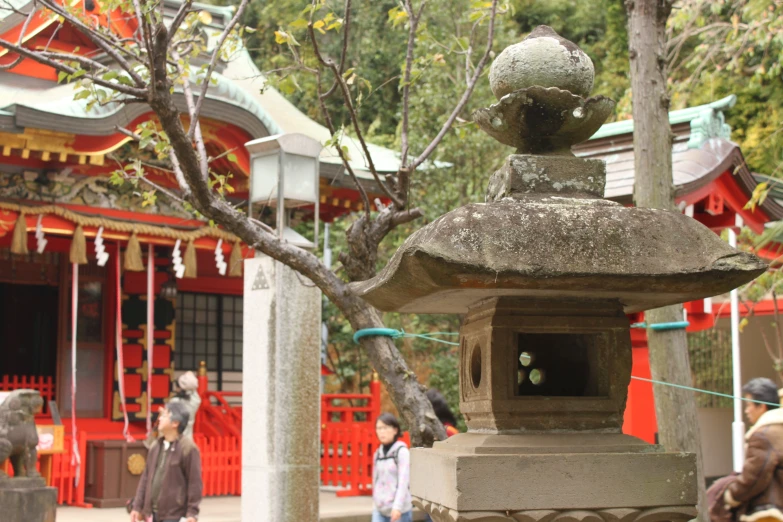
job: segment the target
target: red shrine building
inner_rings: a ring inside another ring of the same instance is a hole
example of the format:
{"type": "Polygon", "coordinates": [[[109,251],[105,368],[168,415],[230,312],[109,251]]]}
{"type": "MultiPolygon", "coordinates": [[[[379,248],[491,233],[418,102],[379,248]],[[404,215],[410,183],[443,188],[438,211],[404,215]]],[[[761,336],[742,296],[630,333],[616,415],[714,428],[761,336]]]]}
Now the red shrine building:
{"type": "MultiPolygon", "coordinates": [[[[170,171],[134,146],[116,127],[132,128],[154,117],[146,105],[108,105],[88,109],[84,100],[74,100],[74,86],[58,83],[56,70],[25,59],[0,74],[0,339],[0,392],[21,388],[37,388],[47,401],[37,424],[57,435],[40,451],[42,472],[59,491],[59,503],[113,505],[127,500],[128,480],[142,471],[131,454],[143,452],[140,442],[128,445],[126,439],[144,439],[149,416],[171,395],[174,375],[206,363],[210,391],[239,396],[242,371],[242,261],[254,252],[227,232],[196,219],[179,202],[160,191],[152,204],[145,204],[138,193],[150,187],[111,184],[111,172],[140,160],[157,186],[176,190],[177,184],[170,171]],[[78,451],[82,465],[75,466],[71,456],[78,451]],[[185,272],[181,278],[176,273],[179,264],[185,272]],[[117,458],[107,456],[113,446],[117,458]]],[[[239,205],[248,200],[251,161],[245,143],[272,135],[298,133],[323,143],[330,137],[328,130],[306,117],[273,88],[261,92],[262,76],[245,49],[219,68],[203,106],[201,126],[215,170],[231,175],[231,201],[239,205]]],[[[207,494],[238,494],[240,462],[235,428],[240,422],[221,422],[216,413],[232,414],[224,395],[215,396],[213,416],[197,430],[204,457],[207,494]]],[[[360,196],[339,158],[332,150],[322,149],[319,165],[319,199],[316,205],[298,206],[291,221],[313,220],[315,211],[326,223],[345,213],[363,209],[360,196]]],[[[101,61],[100,52],[78,31],[41,11],[31,17],[22,42],[31,50],[48,43],[57,50],[85,54],[101,61]]],[[[355,171],[371,200],[380,197],[357,143],[345,138],[355,171]]],[[[0,8],[0,38],[16,42],[27,17],[0,8]]],[[[392,151],[369,145],[379,173],[396,173],[398,162],[392,151]]],[[[205,30],[219,34],[233,9],[203,5],[212,18],[205,30]]],[[[117,16],[111,22],[116,33],[130,36],[135,29],[117,16]]],[[[12,7],[25,14],[37,6],[30,0],[10,0],[12,7]]],[[[19,56],[0,49],[0,65],[14,64],[19,56]]],[[[285,238],[307,244],[313,241],[287,229],[285,238]]],[[[179,5],[178,0],[166,0],[167,16],[173,17],[179,5]]],[[[107,16],[95,15],[96,23],[109,24],[107,16]]]]}

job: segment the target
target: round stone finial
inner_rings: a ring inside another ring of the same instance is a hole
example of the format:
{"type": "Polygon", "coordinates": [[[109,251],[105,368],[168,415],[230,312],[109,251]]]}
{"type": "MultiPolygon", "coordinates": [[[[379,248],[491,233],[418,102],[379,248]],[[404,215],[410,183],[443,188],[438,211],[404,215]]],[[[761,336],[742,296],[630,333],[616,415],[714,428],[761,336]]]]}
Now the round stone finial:
{"type": "Polygon", "coordinates": [[[590,58],[576,45],[560,36],[548,26],[540,25],[522,41],[506,48],[494,61],[490,69],[489,79],[491,88],[495,96],[499,99],[512,92],[532,86],[555,87],[568,91],[578,96],[588,96],[593,87],[594,77],[594,66],[590,58]]]}

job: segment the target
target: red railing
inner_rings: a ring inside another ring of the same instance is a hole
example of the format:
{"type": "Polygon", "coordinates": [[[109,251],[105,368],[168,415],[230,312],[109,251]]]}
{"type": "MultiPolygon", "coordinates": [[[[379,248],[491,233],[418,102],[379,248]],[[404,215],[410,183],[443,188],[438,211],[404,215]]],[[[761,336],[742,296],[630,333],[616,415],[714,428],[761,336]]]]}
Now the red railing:
{"type": "Polygon", "coordinates": [[[242,424],[242,406],[229,404],[228,397],[242,397],[242,392],[220,392],[208,390],[208,380],[205,366],[202,361],[198,376],[199,386],[198,391],[201,398],[201,403],[194,425],[194,433],[212,437],[233,436],[241,440],[242,424]]]}
{"type": "Polygon", "coordinates": [[[48,414],[48,402],[54,398],[54,382],[52,376],[33,376],[3,375],[0,379],[0,391],[13,391],[19,389],[31,389],[38,390],[41,396],[44,400],[42,414],[48,414]]]}
{"type": "Polygon", "coordinates": [[[336,493],[338,497],[368,495],[372,493],[372,476],[373,456],[378,444],[375,432],[375,423],[380,413],[380,382],[375,379],[370,383],[370,394],[322,394],[321,399],[321,484],[344,488],[336,493]]]}
{"type": "Polygon", "coordinates": [[[203,496],[241,495],[241,449],[242,443],[241,439],[233,436],[213,437],[206,437],[197,434],[194,439],[201,452],[202,466],[203,496]]]}

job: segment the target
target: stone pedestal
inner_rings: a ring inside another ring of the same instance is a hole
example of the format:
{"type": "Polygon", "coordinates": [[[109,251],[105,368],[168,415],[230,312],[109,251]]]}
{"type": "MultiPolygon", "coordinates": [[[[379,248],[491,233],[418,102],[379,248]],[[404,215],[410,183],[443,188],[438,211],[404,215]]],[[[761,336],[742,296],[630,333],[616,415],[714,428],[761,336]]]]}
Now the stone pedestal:
{"type": "Polygon", "coordinates": [[[46,487],[45,482],[42,478],[2,478],[0,482],[0,520],[6,521],[43,522],[56,522],[57,489],[52,487],[46,487]]]}
{"type": "Polygon", "coordinates": [[[318,501],[320,462],[319,436],[320,430],[320,356],[321,292],[307,279],[298,275],[289,268],[257,253],[257,258],[245,260],[243,374],[242,518],[242,522],[317,522],[319,515],[318,501]]]}
{"type": "Polygon", "coordinates": [[[687,521],[696,515],[697,492],[694,477],[695,455],[666,453],[658,446],[651,446],[633,437],[616,434],[564,433],[497,435],[467,433],[436,443],[433,449],[413,449],[411,463],[411,487],[415,505],[432,516],[434,522],[552,522],[556,521],[630,522],[687,521]]]}

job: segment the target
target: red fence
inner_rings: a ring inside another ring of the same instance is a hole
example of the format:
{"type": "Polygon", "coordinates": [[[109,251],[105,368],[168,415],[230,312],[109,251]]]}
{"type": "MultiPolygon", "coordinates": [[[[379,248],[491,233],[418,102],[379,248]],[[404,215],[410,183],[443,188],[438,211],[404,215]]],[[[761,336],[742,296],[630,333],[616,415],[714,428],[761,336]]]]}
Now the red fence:
{"type": "Polygon", "coordinates": [[[368,426],[358,423],[350,425],[337,425],[321,429],[321,485],[329,485],[346,489],[337,492],[337,496],[351,496],[372,494],[372,459],[377,441],[374,430],[370,430],[368,426]]]}
{"type": "Polygon", "coordinates": [[[242,392],[220,392],[208,390],[208,381],[205,363],[201,361],[198,378],[199,385],[198,390],[201,400],[201,404],[194,423],[194,433],[212,437],[233,436],[241,441],[242,421],[242,405],[230,404],[226,397],[242,398],[242,392]]]}
{"type": "Polygon", "coordinates": [[[44,401],[42,413],[48,414],[48,402],[54,398],[54,382],[52,376],[33,376],[3,375],[0,379],[0,391],[11,391],[19,389],[31,389],[38,390],[44,401]]]}
{"type": "MultiPolygon", "coordinates": [[[[347,496],[370,495],[372,491],[372,473],[374,453],[379,444],[375,431],[375,424],[380,412],[380,382],[373,380],[370,385],[370,394],[324,394],[321,398],[321,484],[344,488],[336,494],[341,497],[347,496]]],[[[410,446],[409,435],[405,432],[402,439],[410,446]]]]}
{"type": "Polygon", "coordinates": [[[241,495],[241,439],[233,436],[211,437],[205,437],[197,434],[194,439],[201,452],[202,464],[202,478],[204,487],[203,496],[241,495]]]}

